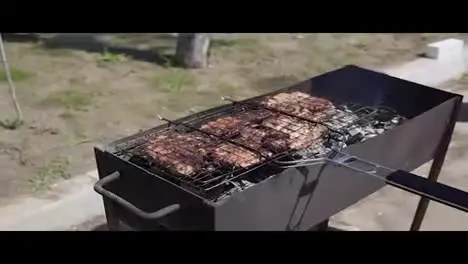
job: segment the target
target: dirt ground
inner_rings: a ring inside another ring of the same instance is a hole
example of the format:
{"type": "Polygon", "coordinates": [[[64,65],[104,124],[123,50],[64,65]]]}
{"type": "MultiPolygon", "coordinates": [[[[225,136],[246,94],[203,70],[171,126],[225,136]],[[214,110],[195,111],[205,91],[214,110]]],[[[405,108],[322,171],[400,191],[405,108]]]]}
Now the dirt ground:
{"type": "MultiPolygon", "coordinates": [[[[211,68],[200,70],[188,70],[172,67],[172,56],[176,40],[169,34],[60,34],[47,34],[40,38],[7,38],[6,49],[25,118],[25,124],[17,129],[0,128],[0,206],[16,195],[33,193],[39,195],[57,180],[88,171],[94,168],[93,146],[107,142],[159,124],[158,114],[167,118],[176,118],[185,115],[190,111],[199,111],[222,103],[219,97],[224,96],[240,99],[283,87],[324,72],[349,64],[371,67],[387,65],[411,59],[421,52],[426,43],[452,36],[467,38],[458,34],[299,34],[218,34],[213,39],[211,53],[211,68]]],[[[4,71],[0,69],[0,120],[11,119],[14,115],[4,71]]]]}
{"type": "Polygon", "coordinates": [[[64,231],[107,231],[106,221],[105,216],[98,216],[83,223],[79,225],[70,227],[69,229],[64,231]]]}

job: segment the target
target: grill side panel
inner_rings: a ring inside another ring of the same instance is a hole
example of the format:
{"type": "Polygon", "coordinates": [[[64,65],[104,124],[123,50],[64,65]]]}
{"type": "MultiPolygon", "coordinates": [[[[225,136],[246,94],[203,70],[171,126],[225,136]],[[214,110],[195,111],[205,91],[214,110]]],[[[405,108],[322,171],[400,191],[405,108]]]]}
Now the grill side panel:
{"type": "Polygon", "coordinates": [[[312,78],[307,81],[295,85],[288,89],[299,90],[332,100],[350,102],[367,106],[386,106],[396,110],[396,112],[408,118],[413,118],[420,115],[433,108],[457,96],[457,95],[448,92],[401,79],[381,73],[354,66],[347,66],[312,78]]]}
{"type": "Polygon", "coordinates": [[[297,199],[297,193],[303,183],[303,178],[297,169],[289,169],[272,177],[265,181],[232,196],[227,200],[221,203],[216,206],[216,231],[279,231],[288,230],[289,221],[291,217],[292,209],[297,199]]]}
{"type": "Polygon", "coordinates": [[[136,230],[159,230],[161,225],[165,228],[171,230],[214,230],[214,212],[212,207],[202,199],[159,177],[137,167],[119,158],[104,150],[95,147],[95,156],[100,180],[118,170],[121,176],[119,180],[105,187],[107,189],[131,203],[141,210],[148,212],[153,212],[175,203],[180,204],[180,209],[174,213],[156,221],[143,219],[108,198],[103,197],[108,225],[117,227],[120,221],[136,230]]]}
{"type": "MultiPolygon", "coordinates": [[[[234,195],[227,201],[216,208],[216,230],[307,230],[371,194],[383,187],[385,183],[380,179],[330,165],[318,165],[299,169],[293,168],[285,170],[276,176],[241,193],[234,195]]],[[[442,139],[456,104],[460,102],[458,98],[454,98],[403,124],[379,136],[349,147],[345,151],[359,157],[391,168],[411,171],[432,159],[436,153],[439,143],[442,139]]]]}
{"type": "MultiPolygon", "coordinates": [[[[347,152],[356,156],[385,166],[390,168],[411,171],[431,160],[435,157],[440,143],[449,124],[455,105],[459,102],[458,98],[454,98],[411,120],[406,124],[389,131],[383,135],[346,149],[347,152]]],[[[326,172],[319,184],[312,200],[306,210],[304,222],[317,223],[323,220],[326,215],[331,216],[348,207],[383,187],[385,183],[380,179],[363,174],[358,174],[343,168],[334,168],[326,172]]],[[[307,196],[301,199],[306,200],[307,196]]]]}

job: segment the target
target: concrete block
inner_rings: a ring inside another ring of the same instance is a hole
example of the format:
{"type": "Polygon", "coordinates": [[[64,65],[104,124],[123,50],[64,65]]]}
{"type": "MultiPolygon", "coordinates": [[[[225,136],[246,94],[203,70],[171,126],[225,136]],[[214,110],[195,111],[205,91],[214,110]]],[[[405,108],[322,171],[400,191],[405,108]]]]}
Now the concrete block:
{"type": "Polygon", "coordinates": [[[451,59],[436,60],[427,58],[421,58],[397,67],[382,70],[385,73],[395,77],[430,86],[438,86],[450,80],[458,78],[465,73],[465,65],[463,57],[450,57],[451,59]]]}
{"type": "Polygon", "coordinates": [[[462,40],[452,38],[450,39],[446,39],[441,41],[428,44],[426,48],[425,56],[432,59],[443,60],[449,59],[453,59],[454,57],[458,57],[463,58],[464,41],[462,40]]]}

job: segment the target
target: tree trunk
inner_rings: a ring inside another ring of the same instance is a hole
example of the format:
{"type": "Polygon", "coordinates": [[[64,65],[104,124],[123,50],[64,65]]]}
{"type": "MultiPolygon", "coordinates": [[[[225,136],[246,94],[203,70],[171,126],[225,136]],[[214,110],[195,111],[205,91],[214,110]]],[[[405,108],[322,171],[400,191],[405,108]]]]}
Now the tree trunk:
{"type": "Polygon", "coordinates": [[[210,44],[210,38],[209,34],[205,33],[179,33],[178,38],[175,58],[178,63],[183,67],[188,68],[204,68],[208,66],[208,52],[210,44]]]}

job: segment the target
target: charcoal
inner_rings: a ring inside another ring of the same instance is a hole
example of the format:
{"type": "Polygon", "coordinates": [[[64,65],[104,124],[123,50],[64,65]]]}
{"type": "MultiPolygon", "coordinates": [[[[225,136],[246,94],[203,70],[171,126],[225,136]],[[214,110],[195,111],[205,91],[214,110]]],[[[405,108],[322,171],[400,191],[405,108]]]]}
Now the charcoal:
{"type": "Polygon", "coordinates": [[[397,125],[401,122],[401,118],[397,116],[398,117],[395,117],[391,119],[391,123],[397,125]]]}
{"type": "Polygon", "coordinates": [[[379,134],[369,134],[365,136],[365,139],[369,139],[377,136],[379,134]]]}
{"type": "Polygon", "coordinates": [[[356,143],[364,139],[365,136],[361,133],[357,134],[351,137],[345,141],[347,145],[351,145],[356,143]]]}
{"type": "Polygon", "coordinates": [[[355,128],[354,128],[348,131],[348,133],[352,136],[362,133],[362,129],[357,127],[355,128]]]}

